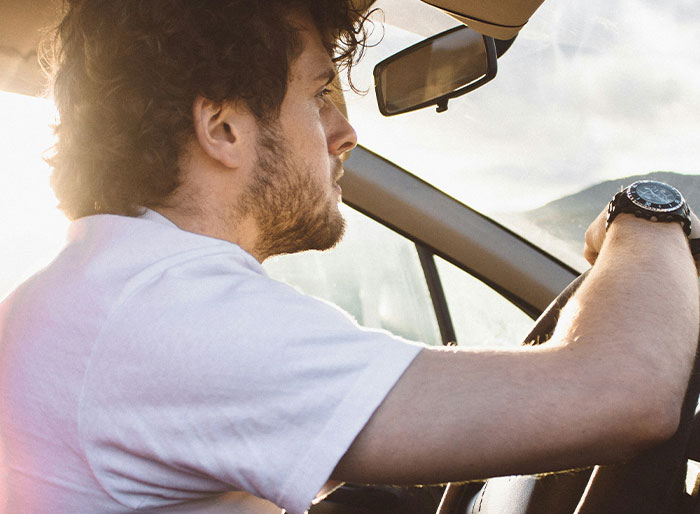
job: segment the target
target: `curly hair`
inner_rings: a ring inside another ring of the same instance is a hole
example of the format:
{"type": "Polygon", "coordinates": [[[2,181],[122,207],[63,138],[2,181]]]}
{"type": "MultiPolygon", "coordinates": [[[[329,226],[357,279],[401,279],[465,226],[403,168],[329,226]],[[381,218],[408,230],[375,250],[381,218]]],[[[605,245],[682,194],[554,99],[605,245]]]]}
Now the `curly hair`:
{"type": "Polygon", "coordinates": [[[53,93],[61,121],[55,127],[57,142],[47,160],[53,168],[51,183],[62,210],[71,219],[101,213],[138,216],[144,207],[161,206],[180,184],[178,164],[186,142],[194,135],[192,105],[198,95],[217,102],[243,100],[259,121],[276,119],[286,92],[290,65],[302,50],[299,36],[284,14],[294,7],[308,10],[338,67],[348,71],[361,55],[366,42],[365,17],[346,0],[67,0],[67,12],[56,30],[52,51],[53,93]]]}

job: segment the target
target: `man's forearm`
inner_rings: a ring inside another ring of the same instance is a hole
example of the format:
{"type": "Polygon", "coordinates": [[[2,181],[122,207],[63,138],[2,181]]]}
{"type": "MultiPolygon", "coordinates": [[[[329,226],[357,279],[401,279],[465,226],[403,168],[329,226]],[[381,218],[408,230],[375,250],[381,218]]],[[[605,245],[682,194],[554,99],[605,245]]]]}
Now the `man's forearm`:
{"type": "Polygon", "coordinates": [[[570,346],[587,352],[592,351],[618,365],[617,372],[613,375],[623,388],[629,379],[636,382],[645,376],[650,390],[646,402],[657,401],[677,414],[692,366],[698,337],[698,284],[694,262],[689,252],[686,238],[678,223],[655,223],[625,215],[619,217],[611,226],[600,254],[586,281],[562,314],[562,319],[555,336],[570,346]]]}

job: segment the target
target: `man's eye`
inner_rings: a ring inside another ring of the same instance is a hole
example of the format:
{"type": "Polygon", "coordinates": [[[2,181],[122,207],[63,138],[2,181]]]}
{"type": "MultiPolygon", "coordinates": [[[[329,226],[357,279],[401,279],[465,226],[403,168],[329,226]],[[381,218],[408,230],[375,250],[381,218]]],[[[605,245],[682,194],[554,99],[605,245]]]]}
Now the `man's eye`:
{"type": "Polygon", "coordinates": [[[328,87],[326,87],[319,91],[317,95],[320,99],[321,98],[328,96],[332,91],[332,89],[328,87]]]}

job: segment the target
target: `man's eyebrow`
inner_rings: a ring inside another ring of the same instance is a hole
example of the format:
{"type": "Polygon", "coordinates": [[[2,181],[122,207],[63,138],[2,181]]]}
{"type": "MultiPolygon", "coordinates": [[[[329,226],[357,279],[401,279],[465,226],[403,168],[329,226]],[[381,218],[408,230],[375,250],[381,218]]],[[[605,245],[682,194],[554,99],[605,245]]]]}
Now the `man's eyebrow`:
{"type": "Polygon", "coordinates": [[[337,72],[335,68],[330,66],[317,75],[314,81],[321,81],[325,80],[325,85],[332,83],[335,79],[337,75],[337,72]]]}

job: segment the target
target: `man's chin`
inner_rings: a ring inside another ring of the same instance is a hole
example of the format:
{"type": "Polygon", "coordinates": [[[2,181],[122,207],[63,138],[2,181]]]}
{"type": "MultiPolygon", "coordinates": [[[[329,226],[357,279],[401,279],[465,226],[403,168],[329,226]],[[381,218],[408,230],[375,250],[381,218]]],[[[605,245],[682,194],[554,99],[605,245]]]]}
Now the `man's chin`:
{"type": "Polygon", "coordinates": [[[334,248],[342,239],[344,235],[346,225],[345,220],[342,215],[336,207],[329,218],[321,229],[315,233],[313,237],[309,239],[307,247],[299,251],[310,250],[324,251],[334,248]]]}
{"type": "Polygon", "coordinates": [[[269,246],[257,245],[257,251],[263,260],[274,255],[292,254],[310,250],[325,251],[333,248],[341,241],[345,231],[345,220],[337,206],[329,208],[329,215],[323,220],[311,224],[307,223],[302,231],[298,230],[285,233],[274,239],[264,238],[269,242],[269,246]]]}

